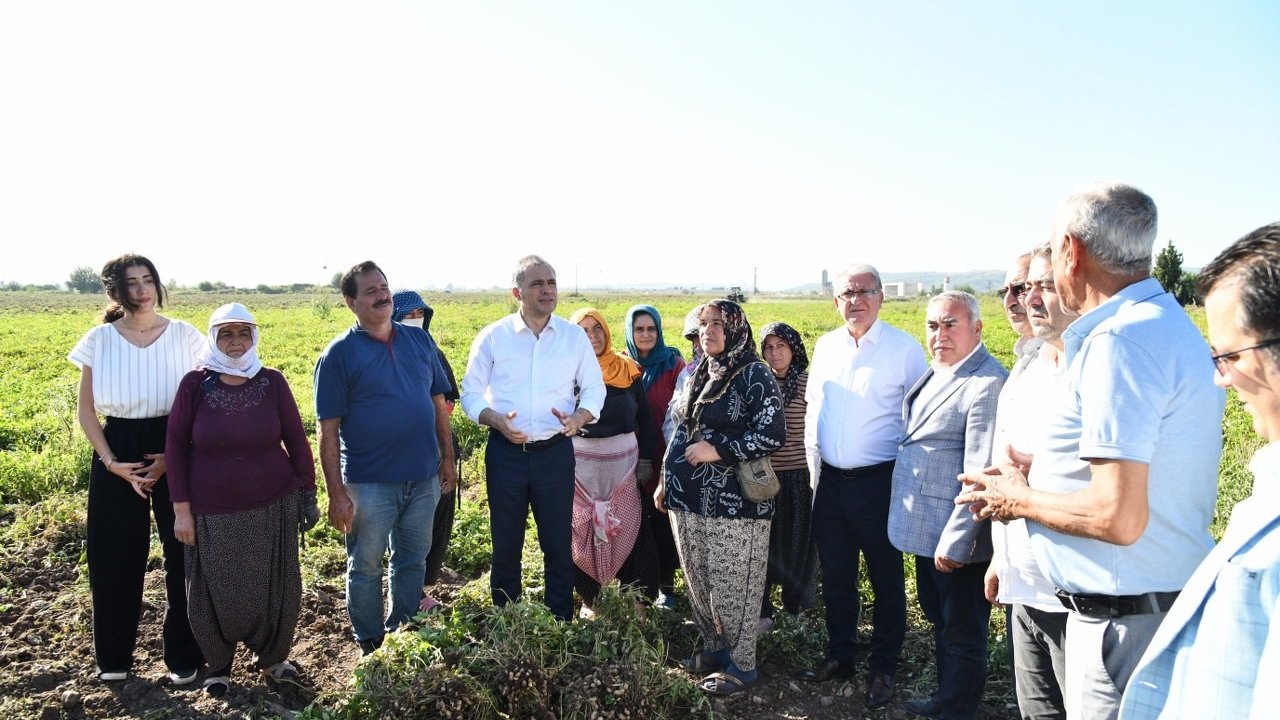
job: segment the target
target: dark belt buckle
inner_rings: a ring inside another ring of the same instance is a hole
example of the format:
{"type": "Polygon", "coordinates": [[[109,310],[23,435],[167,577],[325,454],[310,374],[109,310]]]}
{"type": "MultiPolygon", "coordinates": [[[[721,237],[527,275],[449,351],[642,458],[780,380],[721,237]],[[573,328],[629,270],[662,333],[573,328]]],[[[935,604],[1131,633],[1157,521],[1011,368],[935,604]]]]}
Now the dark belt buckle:
{"type": "Polygon", "coordinates": [[[1093,618],[1112,618],[1120,616],[1116,607],[1100,599],[1082,595],[1075,595],[1058,589],[1056,594],[1064,606],[1082,615],[1093,618]]]}

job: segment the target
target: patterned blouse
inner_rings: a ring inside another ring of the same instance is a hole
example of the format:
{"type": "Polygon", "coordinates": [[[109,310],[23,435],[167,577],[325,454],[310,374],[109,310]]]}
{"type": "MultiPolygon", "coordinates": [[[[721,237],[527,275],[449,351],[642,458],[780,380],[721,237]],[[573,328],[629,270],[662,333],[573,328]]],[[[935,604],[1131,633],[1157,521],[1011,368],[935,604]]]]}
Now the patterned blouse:
{"type": "Polygon", "coordinates": [[[692,419],[685,416],[691,383],[686,383],[673,407],[675,429],[664,460],[665,508],[718,518],[770,519],[773,512],[773,500],[753,504],[742,496],[735,470],[737,462],[770,455],[784,445],[786,434],[781,392],[772,372],[762,362],[754,361],[740,369],[719,396],[709,402],[699,404],[692,419]],[[685,460],[685,449],[700,439],[705,439],[716,448],[723,462],[692,465],[685,460]]]}

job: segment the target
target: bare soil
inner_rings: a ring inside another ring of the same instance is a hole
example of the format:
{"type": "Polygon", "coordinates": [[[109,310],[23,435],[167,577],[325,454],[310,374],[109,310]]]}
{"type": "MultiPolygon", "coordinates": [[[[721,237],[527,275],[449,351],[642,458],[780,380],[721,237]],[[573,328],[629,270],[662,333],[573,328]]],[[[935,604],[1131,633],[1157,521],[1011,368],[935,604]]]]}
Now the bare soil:
{"type": "MultiPolygon", "coordinates": [[[[291,659],[301,673],[293,682],[269,682],[253,670],[248,652],[242,648],[234,666],[232,690],[222,698],[210,698],[201,689],[202,678],[183,688],[170,684],[162,661],[160,631],[163,608],[163,577],[158,567],[148,574],[133,678],[123,682],[101,683],[94,675],[88,591],[72,558],[79,556],[78,538],[65,537],[35,544],[22,553],[0,552],[0,580],[6,589],[0,600],[0,717],[47,720],[90,718],[183,718],[218,719],[291,717],[294,712],[349,688],[360,653],[350,638],[344,598],[339,582],[310,587],[304,592],[302,612],[291,659]]],[[[899,705],[913,694],[910,687],[918,672],[908,665],[899,676],[900,688],[889,707],[865,711],[861,673],[854,681],[809,684],[791,678],[809,659],[794,663],[774,657],[762,658],[760,683],[748,691],[712,702],[718,717],[747,719],[832,720],[854,717],[905,719],[909,716],[899,705]]],[[[989,705],[979,715],[983,718],[1015,717],[1015,712],[999,699],[1000,689],[988,687],[989,705]]],[[[430,590],[447,602],[466,579],[446,572],[448,579],[430,590]]],[[[672,652],[686,652],[690,639],[673,639],[672,652]]]]}

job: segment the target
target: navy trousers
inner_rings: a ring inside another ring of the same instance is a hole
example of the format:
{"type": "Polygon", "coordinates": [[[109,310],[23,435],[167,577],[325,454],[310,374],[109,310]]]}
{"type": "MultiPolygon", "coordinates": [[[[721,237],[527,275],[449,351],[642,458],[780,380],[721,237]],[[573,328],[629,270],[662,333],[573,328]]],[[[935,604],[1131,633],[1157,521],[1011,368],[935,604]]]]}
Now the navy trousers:
{"type": "Polygon", "coordinates": [[[531,505],[544,561],[545,589],[544,601],[554,615],[563,620],[569,620],[573,613],[574,566],[571,553],[571,529],[575,463],[573,443],[567,438],[544,448],[527,451],[509,442],[498,433],[491,431],[486,448],[486,485],[488,494],[493,548],[491,567],[491,588],[494,604],[501,605],[521,597],[521,558],[528,513],[531,505]]]}
{"type": "Polygon", "coordinates": [[[969,719],[975,716],[980,704],[986,680],[989,615],[991,606],[984,597],[983,580],[989,561],[964,566],[949,573],[936,571],[933,557],[916,556],[917,594],[923,612],[934,628],[936,668],[939,686],[934,698],[943,708],[943,718],[969,719]]]}
{"type": "Polygon", "coordinates": [[[893,462],[888,462],[859,471],[841,473],[823,465],[814,501],[812,528],[822,570],[823,593],[829,639],[829,656],[850,663],[854,662],[861,605],[859,590],[859,553],[865,558],[869,579],[875,596],[869,670],[894,676],[906,631],[905,577],[902,553],[889,542],[887,529],[893,462]]]}

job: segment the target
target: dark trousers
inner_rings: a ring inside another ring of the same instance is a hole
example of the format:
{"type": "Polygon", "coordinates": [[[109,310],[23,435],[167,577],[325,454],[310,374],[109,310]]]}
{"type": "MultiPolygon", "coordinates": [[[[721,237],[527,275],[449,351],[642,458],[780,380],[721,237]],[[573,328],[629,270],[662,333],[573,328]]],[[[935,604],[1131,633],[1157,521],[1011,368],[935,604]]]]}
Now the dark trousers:
{"type": "Polygon", "coordinates": [[[531,505],[544,561],[545,603],[555,616],[564,620],[571,619],[573,607],[574,566],[571,553],[571,529],[575,463],[573,445],[567,438],[549,447],[527,452],[491,431],[486,448],[486,485],[488,494],[493,548],[491,567],[491,589],[495,605],[503,605],[521,597],[521,559],[527,516],[531,505]]]}
{"type": "MultiPolygon", "coordinates": [[[[109,472],[94,453],[89,484],[86,552],[93,608],[93,632],[96,661],[101,672],[117,672],[131,669],[141,614],[145,574],[150,545],[152,511],[163,548],[166,594],[163,630],[163,651],[165,664],[174,671],[200,668],[205,662],[189,627],[185,589],[184,546],[173,534],[174,514],[166,479],[162,478],[154,485],[149,500],[139,497],[128,482],[109,472]]],[[[145,453],[163,453],[167,417],[138,420],[108,418],[103,432],[118,461],[141,462],[145,453]]]]}
{"type": "Polygon", "coordinates": [[[861,607],[859,591],[859,553],[865,558],[870,582],[875,596],[869,670],[893,676],[896,671],[906,632],[906,604],[902,555],[889,541],[887,530],[893,462],[871,467],[849,478],[823,465],[814,501],[812,525],[823,576],[823,592],[829,641],[829,656],[845,662],[853,662],[857,643],[857,630],[861,607]]]}
{"type": "Polygon", "coordinates": [[[934,628],[936,670],[938,679],[938,690],[934,697],[943,709],[943,717],[948,719],[973,718],[980,705],[986,679],[988,625],[991,606],[984,597],[983,580],[989,561],[970,564],[947,573],[937,571],[932,557],[916,556],[917,595],[923,612],[934,628]]]}
{"type": "MultiPolygon", "coordinates": [[[[659,511],[654,504],[652,491],[641,489],[641,500],[644,521],[652,535],[657,555],[658,566],[657,571],[660,591],[668,595],[674,593],[675,572],[680,566],[679,558],[671,527],[667,513],[659,511]]],[[[661,472],[661,463],[657,467],[657,472],[661,472]]]]}

